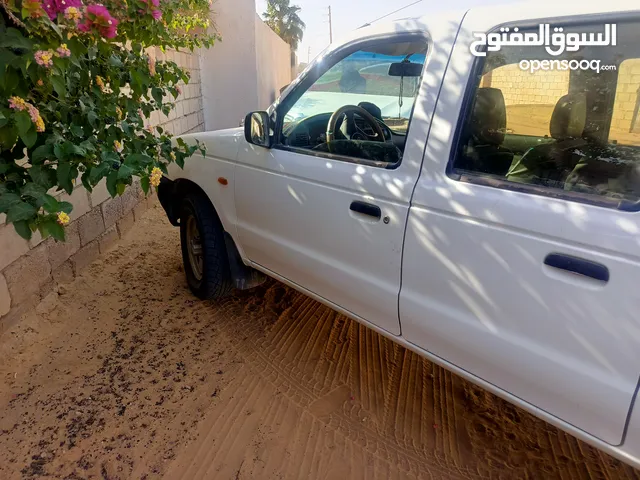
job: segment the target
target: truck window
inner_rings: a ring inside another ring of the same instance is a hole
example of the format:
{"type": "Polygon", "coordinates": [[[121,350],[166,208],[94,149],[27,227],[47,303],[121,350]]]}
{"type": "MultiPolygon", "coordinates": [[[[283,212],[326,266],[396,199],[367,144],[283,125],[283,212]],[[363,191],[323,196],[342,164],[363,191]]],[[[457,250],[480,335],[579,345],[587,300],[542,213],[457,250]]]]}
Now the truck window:
{"type": "MultiPolygon", "coordinates": [[[[452,159],[452,173],[463,181],[483,182],[497,187],[567,198],[575,201],[600,204],[616,208],[640,210],[640,123],[637,118],[640,97],[640,35],[635,22],[617,23],[617,46],[583,46],[576,52],[565,51],[557,56],[550,56],[541,46],[506,46],[477,58],[476,73],[470,86],[472,90],[459,125],[457,148],[452,159]]],[[[586,33],[603,31],[603,24],[575,25],[563,25],[565,32],[586,33]]]]}
{"type": "Polygon", "coordinates": [[[292,92],[291,98],[286,98],[278,113],[283,122],[280,131],[279,144],[306,153],[322,156],[327,153],[334,158],[371,160],[379,164],[400,164],[408,128],[421,80],[421,74],[427,51],[427,40],[421,35],[412,35],[408,42],[406,37],[392,40],[369,41],[362,48],[349,51],[339,58],[330,59],[322,72],[316,72],[317,78],[300,91],[292,92]],[[334,129],[335,139],[327,138],[328,123],[333,113],[345,106],[358,107],[339,116],[334,129]],[[376,133],[372,120],[379,125],[383,136],[376,133]],[[357,108],[370,114],[371,118],[367,121],[357,108]]]}

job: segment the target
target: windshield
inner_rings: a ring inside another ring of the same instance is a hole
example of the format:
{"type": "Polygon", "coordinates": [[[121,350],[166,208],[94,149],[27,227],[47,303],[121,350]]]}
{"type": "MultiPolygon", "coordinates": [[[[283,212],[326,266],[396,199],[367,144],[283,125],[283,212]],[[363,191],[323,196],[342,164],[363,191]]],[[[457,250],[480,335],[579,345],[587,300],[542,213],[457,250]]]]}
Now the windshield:
{"type": "MultiPolygon", "coordinates": [[[[398,133],[406,133],[414,101],[417,95],[420,81],[420,77],[402,77],[389,75],[389,69],[392,63],[407,62],[423,64],[425,60],[425,53],[409,53],[405,51],[398,55],[389,55],[367,51],[358,51],[341,60],[326,72],[301,96],[285,117],[285,127],[289,124],[314,115],[333,112],[345,105],[357,105],[362,102],[372,103],[380,109],[382,119],[389,128],[398,133]]],[[[424,50],[424,45],[414,47],[413,51],[424,50]]]]}

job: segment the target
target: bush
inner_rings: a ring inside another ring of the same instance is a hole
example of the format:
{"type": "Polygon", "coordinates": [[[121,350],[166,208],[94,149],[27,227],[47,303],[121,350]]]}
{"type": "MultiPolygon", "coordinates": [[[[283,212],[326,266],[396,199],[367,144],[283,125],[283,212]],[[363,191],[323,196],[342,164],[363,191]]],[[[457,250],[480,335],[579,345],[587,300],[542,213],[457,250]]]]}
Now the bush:
{"type": "Polygon", "coordinates": [[[104,177],[110,196],[121,195],[137,175],[145,193],[158,184],[169,163],[174,162],[182,167],[186,158],[203,148],[198,144],[188,145],[180,139],[175,143],[162,128],[144,127],[144,121],[154,110],[168,114],[181,91],[180,82],[188,83],[189,74],[172,61],[155,61],[155,56],[147,54],[153,47],[191,50],[212,45],[216,38],[206,33],[209,22],[209,4],[207,0],[108,0],[101,4],[83,4],[81,0],[0,0],[0,210],[21,236],[28,239],[37,228],[45,238],[50,235],[57,240],[64,240],[64,225],[68,223],[72,204],[56,200],[55,193],[63,190],[71,194],[78,176],[89,192],[104,177]]]}

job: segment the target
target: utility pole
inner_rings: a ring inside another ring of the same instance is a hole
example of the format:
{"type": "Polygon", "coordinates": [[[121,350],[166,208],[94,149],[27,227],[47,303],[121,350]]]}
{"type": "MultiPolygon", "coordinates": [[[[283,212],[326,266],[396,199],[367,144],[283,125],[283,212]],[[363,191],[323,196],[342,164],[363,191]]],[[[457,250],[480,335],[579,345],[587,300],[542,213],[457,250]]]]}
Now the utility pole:
{"type": "Polygon", "coordinates": [[[331,6],[328,6],[329,25],[329,31],[330,43],[333,43],[332,36],[332,21],[331,10],[331,6]]]}
{"type": "Polygon", "coordinates": [[[309,46],[308,49],[308,59],[307,64],[311,63],[310,62],[311,46],[309,46]]]}

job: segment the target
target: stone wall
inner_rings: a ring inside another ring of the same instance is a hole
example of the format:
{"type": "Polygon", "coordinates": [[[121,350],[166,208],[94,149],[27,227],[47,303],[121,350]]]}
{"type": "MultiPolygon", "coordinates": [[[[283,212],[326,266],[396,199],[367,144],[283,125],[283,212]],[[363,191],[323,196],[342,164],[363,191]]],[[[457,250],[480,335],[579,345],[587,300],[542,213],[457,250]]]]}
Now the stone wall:
{"type": "Polygon", "coordinates": [[[640,99],[640,59],[629,59],[622,62],[618,70],[618,77],[616,93],[610,131],[610,138],[614,139],[626,144],[640,145],[640,121],[638,113],[636,111],[638,103],[640,99]],[[634,119],[634,111],[637,115],[634,119]]]}
{"type": "MultiPolygon", "coordinates": [[[[108,249],[131,228],[134,223],[157,197],[153,194],[146,198],[139,185],[135,184],[126,190],[122,196],[111,199],[103,181],[89,194],[80,183],[69,196],[64,192],[58,195],[58,199],[70,201],[74,205],[70,223],[66,228],[67,242],[57,243],[51,237],[43,241],[37,232],[29,242],[16,235],[13,225],[5,225],[5,215],[0,215],[0,334],[24,312],[36,304],[55,289],[57,285],[71,282],[80,271],[108,249]]],[[[182,86],[182,93],[176,101],[176,108],[167,116],[155,112],[148,122],[155,126],[160,125],[173,134],[179,134],[202,131],[204,126],[203,106],[200,85],[200,71],[198,54],[171,52],[164,53],[155,51],[157,60],[169,59],[190,70],[191,74],[190,84],[182,86]]]]}
{"type": "Polygon", "coordinates": [[[497,88],[503,91],[506,106],[527,104],[532,105],[549,104],[554,106],[560,97],[568,93],[569,83],[569,71],[547,71],[539,70],[534,73],[520,69],[518,64],[509,64],[495,69],[483,78],[482,86],[497,88]]]}

